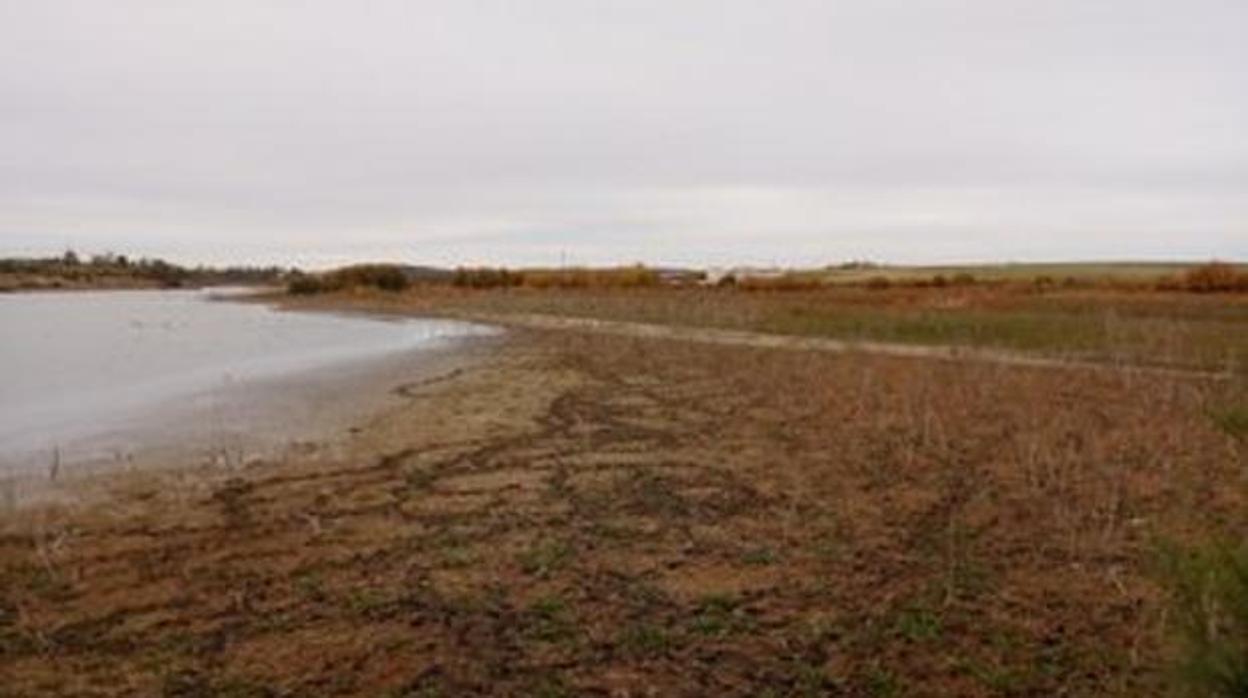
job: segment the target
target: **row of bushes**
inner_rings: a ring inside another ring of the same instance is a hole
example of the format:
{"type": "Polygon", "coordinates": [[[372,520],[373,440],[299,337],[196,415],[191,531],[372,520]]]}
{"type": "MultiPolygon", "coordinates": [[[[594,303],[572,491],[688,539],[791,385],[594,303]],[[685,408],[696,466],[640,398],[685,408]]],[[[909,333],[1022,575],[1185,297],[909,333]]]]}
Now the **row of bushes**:
{"type": "Polygon", "coordinates": [[[322,274],[309,274],[301,273],[292,275],[288,281],[287,288],[289,293],[297,295],[307,295],[360,288],[372,288],[392,292],[402,291],[409,287],[410,281],[403,269],[395,265],[377,264],[369,264],[346,267],[322,274]]]}
{"type": "Polygon", "coordinates": [[[457,268],[452,279],[452,285],[462,288],[484,289],[517,287],[523,285],[523,277],[521,273],[512,271],[505,268],[461,268],[457,268]]]}
{"type": "Polygon", "coordinates": [[[638,265],[627,267],[600,269],[579,268],[554,270],[536,269],[515,271],[504,268],[458,268],[452,279],[453,286],[476,289],[521,287],[541,289],[638,288],[658,286],[662,281],[661,275],[655,270],[638,265]]]}
{"type": "MultiPolygon", "coordinates": [[[[459,268],[449,278],[449,283],[456,288],[488,289],[522,287],[538,289],[605,288],[636,288],[657,286],[663,281],[657,271],[640,266],[607,269],[526,270],[515,271],[504,268],[459,268]]],[[[367,287],[388,291],[403,291],[411,285],[411,280],[402,268],[394,265],[372,264],[352,266],[321,274],[294,274],[288,279],[287,291],[298,296],[367,287]]],[[[440,280],[432,283],[447,283],[440,280]]]]}
{"type": "Polygon", "coordinates": [[[723,287],[733,287],[746,291],[810,291],[831,286],[844,287],[859,287],[875,290],[886,290],[894,287],[939,288],[975,285],[979,281],[970,273],[961,273],[948,277],[938,274],[929,278],[912,278],[877,275],[853,282],[828,282],[817,274],[803,273],[790,273],[774,276],[748,276],[738,279],[732,275],[724,276],[716,285],[723,287]]]}
{"type": "Polygon", "coordinates": [[[1162,280],[1158,285],[1159,290],[1176,290],[1205,293],[1248,292],[1248,272],[1241,272],[1233,265],[1221,262],[1213,262],[1189,270],[1179,277],[1162,280]]]}

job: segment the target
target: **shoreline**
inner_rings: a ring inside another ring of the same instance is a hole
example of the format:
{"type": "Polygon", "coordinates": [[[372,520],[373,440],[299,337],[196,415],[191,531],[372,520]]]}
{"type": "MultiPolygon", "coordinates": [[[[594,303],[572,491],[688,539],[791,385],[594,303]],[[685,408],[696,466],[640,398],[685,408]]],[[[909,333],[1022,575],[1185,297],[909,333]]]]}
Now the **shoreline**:
{"type": "MultiPolygon", "coordinates": [[[[26,509],[45,504],[65,504],[81,498],[84,490],[107,489],[107,482],[120,476],[139,474],[154,475],[173,471],[211,473],[238,471],[285,460],[293,456],[324,458],[342,454],[359,429],[359,425],[401,405],[403,386],[456,374],[482,359],[500,339],[496,334],[482,334],[434,339],[428,344],[385,355],[349,360],[283,374],[230,382],[153,405],[130,416],[124,425],[45,449],[32,450],[8,459],[0,476],[0,508],[26,509]]],[[[208,302],[246,302],[240,295],[213,296],[208,302]]],[[[271,304],[275,312],[285,311],[271,304]]]]}

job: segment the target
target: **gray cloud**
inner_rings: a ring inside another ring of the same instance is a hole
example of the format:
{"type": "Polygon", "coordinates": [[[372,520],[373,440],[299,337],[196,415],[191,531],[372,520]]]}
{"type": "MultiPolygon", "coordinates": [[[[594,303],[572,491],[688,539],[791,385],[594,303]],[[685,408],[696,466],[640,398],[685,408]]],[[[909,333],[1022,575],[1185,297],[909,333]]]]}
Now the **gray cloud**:
{"type": "Polygon", "coordinates": [[[913,261],[1097,257],[1248,257],[1248,91],[1242,89],[1248,5],[1238,2],[947,0],[626,2],[183,2],[30,0],[0,6],[0,252],[51,251],[66,245],[152,252],[191,260],[332,262],[385,255],[413,260],[542,263],[567,255],[578,261],[818,263],[852,257],[913,261]]]}

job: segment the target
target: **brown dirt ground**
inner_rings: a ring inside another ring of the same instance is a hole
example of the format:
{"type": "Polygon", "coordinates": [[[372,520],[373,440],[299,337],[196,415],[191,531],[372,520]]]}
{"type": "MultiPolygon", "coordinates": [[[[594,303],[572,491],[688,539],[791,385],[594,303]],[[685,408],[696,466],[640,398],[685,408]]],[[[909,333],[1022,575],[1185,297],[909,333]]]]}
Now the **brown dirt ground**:
{"type": "Polygon", "coordinates": [[[1177,375],[1069,371],[969,362],[800,351],[554,331],[518,330],[489,357],[441,378],[395,387],[407,401],[366,421],[330,456],[310,451],[256,467],[208,474],[167,472],[121,479],[109,497],[91,505],[50,507],[11,514],[0,526],[0,696],[631,696],[1154,695],[1163,688],[1167,627],[1164,598],[1150,571],[1156,539],[1246,533],[1243,447],[1213,427],[1204,412],[1229,387],[1177,375]]]}

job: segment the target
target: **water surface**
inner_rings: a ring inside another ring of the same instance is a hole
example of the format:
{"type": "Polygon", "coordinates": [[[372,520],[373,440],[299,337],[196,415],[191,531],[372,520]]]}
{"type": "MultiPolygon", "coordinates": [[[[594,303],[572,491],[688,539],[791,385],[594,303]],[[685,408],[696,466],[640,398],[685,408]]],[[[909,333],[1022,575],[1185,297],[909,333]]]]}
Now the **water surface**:
{"type": "Polygon", "coordinates": [[[83,442],[121,430],[147,415],[176,412],[179,408],[229,391],[233,386],[276,380],[312,380],[319,374],[445,343],[453,338],[482,333],[485,329],[464,323],[435,320],[387,320],[358,316],[281,312],[259,304],[220,301],[201,291],[139,291],[131,292],[77,292],[0,295],[0,469],[30,460],[67,457],[83,442]]]}

